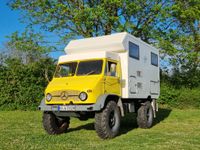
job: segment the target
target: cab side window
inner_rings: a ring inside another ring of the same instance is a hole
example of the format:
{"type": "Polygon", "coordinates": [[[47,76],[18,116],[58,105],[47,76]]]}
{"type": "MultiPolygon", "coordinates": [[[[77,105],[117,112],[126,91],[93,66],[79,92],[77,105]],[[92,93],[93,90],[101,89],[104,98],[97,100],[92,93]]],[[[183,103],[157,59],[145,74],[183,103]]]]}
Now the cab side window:
{"type": "Polygon", "coordinates": [[[105,72],[106,76],[112,76],[116,77],[117,75],[117,63],[109,61],[107,63],[105,72]]]}

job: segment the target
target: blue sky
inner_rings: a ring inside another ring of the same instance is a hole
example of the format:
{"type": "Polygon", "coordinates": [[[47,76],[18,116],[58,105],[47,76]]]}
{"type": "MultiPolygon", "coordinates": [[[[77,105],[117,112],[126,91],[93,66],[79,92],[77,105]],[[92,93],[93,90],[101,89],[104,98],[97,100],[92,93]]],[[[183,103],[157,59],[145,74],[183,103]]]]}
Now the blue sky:
{"type": "MultiPolygon", "coordinates": [[[[26,25],[22,23],[21,24],[19,20],[21,16],[21,15],[19,11],[14,11],[10,9],[7,5],[8,0],[2,0],[0,4],[0,49],[3,49],[4,45],[8,39],[7,40],[6,36],[10,35],[14,32],[16,31],[23,32],[26,26],[26,25]]],[[[64,46],[63,44],[60,48],[59,46],[59,50],[62,50],[58,52],[53,52],[49,54],[52,57],[57,59],[59,56],[64,54],[64,46]]],[[[56,36],[49,33],[44,32],[45,35],[51,38],[50,42],[51,41],[58,41],[58,38],[56,36]]],[[[37,30],[39,30],[38,28],[37,30]]]]}
{"type": "Polygon", "coordinates": [[[3,47],[3,43],[5,43],[7,39],[6,38],[5,36],[9,35],[14,32],[17,31],[22,32],[24,29],[25,25],[20,23],[18,20],[20,15],[21,14],[17,11],[13,11],[5,4],[8,2],[4,1],[1,1],[0,8],[0,21],[1,19],[0,24],[0,47],[3,47]]]}

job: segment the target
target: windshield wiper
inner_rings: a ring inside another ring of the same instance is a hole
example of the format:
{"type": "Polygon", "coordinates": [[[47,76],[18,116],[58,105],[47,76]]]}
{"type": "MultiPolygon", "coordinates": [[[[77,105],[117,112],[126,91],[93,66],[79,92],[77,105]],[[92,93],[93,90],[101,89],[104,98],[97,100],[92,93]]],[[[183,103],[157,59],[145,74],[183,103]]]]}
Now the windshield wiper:
{"type": "Polygon", "coordinates": [[[93,70],[91,71],[84,75],[89,75],[95,73],[95,71],[93,70]]]}

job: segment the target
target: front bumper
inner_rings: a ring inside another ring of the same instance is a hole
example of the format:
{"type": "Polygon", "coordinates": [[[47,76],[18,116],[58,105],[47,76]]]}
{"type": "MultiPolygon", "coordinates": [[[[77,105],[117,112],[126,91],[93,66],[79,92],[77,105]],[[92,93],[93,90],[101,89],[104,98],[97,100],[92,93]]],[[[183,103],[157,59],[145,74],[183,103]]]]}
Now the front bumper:
{"type": "Polygon", "coordinates": [[[50,111],[69,112],[84,111],[89,111],[87,112],[96,111],[100,111],[104,106],[105,97],[108,95],[104,95],[100,97],[98,102],[94,104],[86,105],[47,105],[45,104],[45,100],[43,99],[40,104],[38,108],[39,110],[44,111],[50,111]]]}

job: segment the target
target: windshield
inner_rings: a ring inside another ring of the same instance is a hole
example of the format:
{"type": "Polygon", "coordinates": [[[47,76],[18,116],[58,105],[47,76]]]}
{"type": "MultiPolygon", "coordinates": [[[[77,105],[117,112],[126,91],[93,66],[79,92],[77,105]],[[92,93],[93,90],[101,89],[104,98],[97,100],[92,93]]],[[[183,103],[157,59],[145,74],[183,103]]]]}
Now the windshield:
{"type": "Polygon", "coordinates": [[[77,72],[77,76],[84,75],[89,75],[100,74],[102,71],[102,67],[103,61],[101,60],[95,60],[91,61],[83,61],[79,63],[77,72]]]}
{"type": "Polygon", "coordinates": [[[58,65],[56,69],[55,76],[56,77],[65,77],[74,76],[76,70],[77,62],[70,62],[72,63],[60,64],[58,65]]]}
{"type": "Polygon", "coordinates": [[[63,64],[59,64],[56,69],[56,71],[54,77],[58,77],[56,78],[63,77],[70,77],[75,75],[76,74],[78,76],[89,75],[93,75],[100,74],[102,72],[102,68],[103,60],[91,60],[89,61],[80,61],[79,63],[75,62],[67,63],[63,64]],[[77,73],[76,71],[77,65],[78,66],[77,73]]]}

